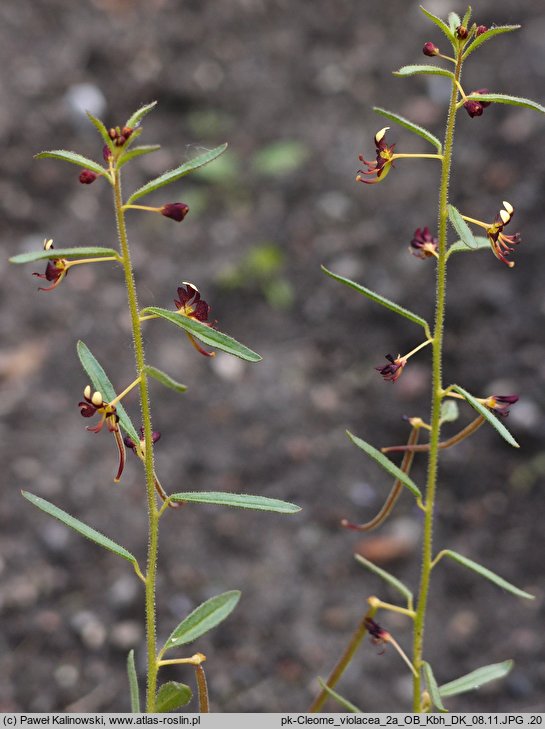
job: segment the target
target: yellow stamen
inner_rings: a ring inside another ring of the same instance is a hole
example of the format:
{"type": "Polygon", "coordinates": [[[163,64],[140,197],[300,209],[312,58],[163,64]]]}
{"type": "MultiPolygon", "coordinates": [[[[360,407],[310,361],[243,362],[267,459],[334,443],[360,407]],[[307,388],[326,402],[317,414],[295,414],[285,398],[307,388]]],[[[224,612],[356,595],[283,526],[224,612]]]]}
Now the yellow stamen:
{"type": "Polygon", "coordinates": [[[91,398],[91,400],[92,404],[96,407],[101,407],[103,403],[103,398],[101,393],[99,392],[94,392],[91,398]]]}

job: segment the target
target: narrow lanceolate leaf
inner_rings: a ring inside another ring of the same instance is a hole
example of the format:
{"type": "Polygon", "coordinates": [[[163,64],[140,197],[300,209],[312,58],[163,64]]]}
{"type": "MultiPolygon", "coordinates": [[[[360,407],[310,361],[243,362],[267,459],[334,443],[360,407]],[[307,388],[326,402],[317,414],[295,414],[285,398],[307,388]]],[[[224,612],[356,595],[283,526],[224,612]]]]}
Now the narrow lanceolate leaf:
{"type": "Polygon", "coordinates": [[[139,109],[126,121],[125,126],[133,128],[139,124],[142,119],[157,105],[157,100],[143,106],[139,109]]]}
{"type": "Polygon", "coordinates": [[[53,150],[51,151],[45,151],[35,155],[36,159],[50,158],[59,159],[93,171],[97,174],[108,177],[107,172],[100,164],[77,153],[65,150],[53,150]]]}
{"type": "Polygon", "coordinates": [[[476,37],[464,52],[463,57],[464,60],[475,50],[481,45],[495,36],[501,34],[514,31],[520,29],[521,25],[506,25],[504,26],[499,26],[488,29],[487,31],[476,37]]]}
{"type": "Polygon", "coordinates": [[[173,711],[186,705],[192,700],[192,692],[189,686],[174,681],[170,681],[165,683],[160,687],[156,697],[156,706],[155,711],[158,713],[164,713],[173,711]]]}
{"type": "Polygon", "coordinates": [[[413,597],[412,593],[408,587],[398,579],[361,555],[356,553],[354,557],[360,564],[381,578],[399,592],[408,602],[412,601],[413,597]]]}
{"type": "Polygon", "coordinates": [[[528,99],[502,94],[489,93],[485,94],[476,94],[467,96],[467,100],[485,101],[518,106],[528,108],[537,111],[541,113],[545,113],[545,107],[537,102],[528,99]]]}
{"type": "Polygon", "coordinates": [[[351,713],[363,713],[359,708],[343,697],[338,693],[326,684],[324,680],[318,677],[318,681],[322,689],[330,696],[351,713]]]}
{"type": "Polygon", "coordinates": [[[474,236],[474,240],[476,244],[473,248],[469,248],[462,240],[457,241],[450,246],[448,250],[447,257],[454,253],[463,252],[467,252],[480,250],[487,249],[491,250],[491,244],[487,237],[481,236],[474,236]]]}
{"type": "MultiPolygon", "coordinates": [[[[81,364],[88,375],[96,391],[100,392],[105,400],[109,402],[117,396],[114,388],[104,370],[86,345],[82,341],[78,341],[77,346],[77,351],[81,364]]],[[[116,410],[119,417],[119,422],[122,427],[135,443],[139,442],[140,438],[126,411],[121,403],[116,404],[116,410]]]]}
{"type": "Polygon", "coordinates": [[[347,430],[347,435],[355,445],[361,449],[372,458],[385,470],[397,479],[402,482],[415,497],[420,498],[422,495],[420,490],[413,480],[388,458],[378,450],[365,441],[357,437],[347,430]]]}
{"type": "Polygon", "coordinates": [[[151,366],[146,365],[144,369],[147,375],[152,377],[168,388],[180,393],[183,393],[187,391],[187,386],[177,382],[161,370],[151,366]]]}
{"type": "Polygon", "coordinates": [[[220,505],[240,508],[273,512],[285,514],[293,514],[301,511],[301,507],[289,502],[260,496],[241,494],[236,494],[225,492],[181,492],[169,496],[170,500],[178,502],[187,502],[220,505]]]}
{"type": "Polygon", "coordinates": [[[472,14],[472,7],[470,6],[469,5],[464,16],[462,20],[462,24],[465,28],[469,28],[469,24],[472,14]]]}
{"type": "Polygon", "coordinates": [[[425,680],[432,703],[437,708],[440,713],[446,713],[449,711],[444,706],[442,702],[441,694],[430,664],[424,661],[423,664],[423,671],[425,680]]]}
{"type": "Polygon", "coordinates": [[[454,74],[450,71],[439,66],[425,65],[407,65],[392,74],[397,77],[405,77],[422,74],[425,75],[433,75],[449,77],[449,78],[454,79],[454,74]]]}
{"type": "Polygon", "coordinates": [[[119,545],[104,535],[42,498],[25,491],[21,491],[22,495],[29,501],[44,512],[57,519],[66,525],[90,540],[110,551],[120,556],[133,564],[136,564],[136,558],[123,547],[119,545]]]}
{"type": "Polygon", "coordinates": [[[459,16],[455,12],[451,12],[448,16],[449,27],[454,36],[454,34],[458,27],[462,24],[459,16]]]}
{"type": "Polygon", "coordinates": [[[95,127],[99,133],[103,140],[110,150],[114,150],[115,146],[110,136],[106,127],[103,122],[88,111],[86,113],[88,118],[95,127]]]}
{"type": "Polygon", "coordinates": [[[378,107],[373,107],[373,111],[379,114],[393,122],[420,136],[434,146],[435,146],[440,155],[442,152],[442,145],[441,141],[426,129],[414,123],[402,116],[378,107]]]}
{"type": "Polygon", "coordinates": [[[228,617],[237,605],[241,595],[240,591],[232,590],[211,598],[200,605],[177,626],[166,642],[162,652],[192,642],[215,627],[228,617]]]}
{"type": "Polygon", "coordinates": [[[127,204],[131,204],[142,197],[154,191],[159,188],[172,183],[179,179],[211,162],[223,153],[227,147],[226,143],[194,158],[174,169],[169,171],[158,177],[150,181],[133,193],[127,201],[127,204]]]}
{"type": "Polygon", "coordinates": [[[422,318],[408,310],[373,291],[362,286],[349,279],[332,272],[325,267],[321,266],[322,270],[328,275],[334,279],[354,289],[376,303],[381,305],[423,327],[428,334],[430,332],[428,323],[422,318]]]}
{"type": "Polygon", "coordinates": [[[117,163],[117,167],[120,168],[133,159],[137,157],[158,151],[161,148],[160,145],[142,145],[133,148],[122,154],[117,163]]]}
{"type": "Polygon", "coordinates": [[[511,434],[499,419],[487,408],[463,388],[457,385],[453,385],[452,389],[462,395],[467,402],[483,417],[487,420],[510,445],[517,448],[520,446],[511,434]]]}
{"type": "Polygon", "coordinates": [[[221,350],[250,362],[258,362],[262,360],[261,356],[238,342],[234,339],[227,335],[194,319],[177,312],[157,307],[148,307],[142,311],[142,314],[154,314],[183,329],[205,344],[214,348],[221,350]]]}
{"type": "Polygon", "coordinates": [[[439,687],[440,695],[444,698],[468,692],[479,688],[483,685],[492,681],[505,677],[512,669],[514,664],[512,660],[507,660],[500,663],[492,664],[479,668],[472,672],[439,687]]]}
{"type": "Polygon", "coordinates": [[[456,400],[446,399],[441,403],[441,411],[440,420],[441,424],[448,422],[452,422],[458,419],[459,415],[459,409],[456,400]]]}
{"type": "Polygon", "coordinates": [[[469,569],[477,573],[486,579],[516,596],[527,599],[534,599],[533,595],[518,588],[488,569],[476,562],[452,550],[442,550],[441,556],[448,557],[469,569]]]}
{"type": "Polygon", "coordinates": [[[10,263],[23,264],[39,260],[60,258],[71,259],[105,257],[117,256],[119,254],[114,249],[98,247],[73,247],[66,248],[32,251],[19,254],[14,256],[9,259],[10,263]]]}
{"type": "Polygon", "coordinates": [[[448,213],[449,219],[453,227],[460,237],[462,243],[469,248],[474,249],[477,247],[477,242],[473,233],[466,222],[462,217],[459,211],[454,206],[449,204],[448,207],[448,213]]]}
{"type": "Polygon", "coordinates": [[[134,651],[132,648],[127,656],[127,670],[130,690],[131,708],[131,713],[140,713],[140,702],[138,681],[135,664],[134,651]]]}
{"type": "Polygon", "coordinates": [[[448,39],[454,44],[455,42],[455,36],[451,31],[448,25],[441,19],[426,9],[422,6],[420,6],[421,11],[434,23],[438,26],[448,39]]]}

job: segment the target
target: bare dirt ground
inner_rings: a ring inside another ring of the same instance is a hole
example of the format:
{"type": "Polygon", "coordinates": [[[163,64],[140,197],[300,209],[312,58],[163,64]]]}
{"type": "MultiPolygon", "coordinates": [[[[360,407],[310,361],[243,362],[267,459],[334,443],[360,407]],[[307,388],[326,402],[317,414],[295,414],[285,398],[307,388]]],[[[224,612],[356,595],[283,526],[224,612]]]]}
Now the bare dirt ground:
{"type": "MultiPolygon", "coordinates": [[[[2,489],[0,509],[0,709],[6,711],[128,711],[125,657],[134,646],[140,672],[144,667],[143,600],[139,583],[126,564],[33,509],[20,495],[21,487],[41,495],[108,534],[144,560],[146,541],[143,486],[137,459],[130,457],[122,485],[114,487],[115,449],[110,437],[86,432],[77,407],[86,380],[76,356],[75,342],[84,339],[120,389],[134,378],[129,325],[119,268],[107,266],[80,267],[54,293],[38,293],[31,272],[42,266],[10,267],[6,258],[53,237],[58,245],[114,244],[113,219],[107,185],[81,186],[76,167],[31,158],[41,149],[68,148],[99,158],[100,143],[81,111],[87,105],[111,124],[121,123],[142,103],[158,99],[158,109],[146,121],[143,143],[162,143],[162,152],[135,163],[127,173],[126,190],[207,148],[229,141],[229,152],[216,166],[171,188],[166,197],[190,203],[191,213],[180,226],[159,216],[132,214],[129,222],[141,305],[170,306],[181,280],[195,281],[222,329],[264,355],[255,367],[222,356],[206,361],[166,324],[151,322],[145,336],[152,362],[190,386],[183,397],[153,386],[154,427],[163,432],[157,451],[159,473],[167,489],[244,491],[298,502],[304,510],[295,517],[196,507],[168,514],[161,537],[158,631],[163,639],[196,604],[227,589],[242,589],[241,604],[226,623],[194,646],[206,654],[213,711],[304,711],[357,623],[369,595],[395,596],[353,561],[357,549],[416,587],[421,523],[407,494],[381,532],[361,538],[338,527],[342,516],[364,521],[377,511],[390,485],[381,472],[346,440],[345,427],[378,446],[407,438],[402,414],[428,416],[429,355],[424,352],[392,387],[373,370],[387,352],[406,352],[418,343],[418,329],[323,276],[320,263],[360,281],[428,318],[432,316],[434,264],[413,258],[407,250],[414,228],[435,222],[437,168],[434,162],[400,163],[383,184],[369,189],[354,182],[358,153],[372,154],[372,135],[383,125],[371,110],[373,103],[397,111],[441,134],[449,83],[439,78],[394,79],[389,72],[406,63],[421,63],[424,40],[442,41],[411,0],[291,2],[285,0],[32,2],[7,0],[0,5],[0,72],[4,102],[0,108],[2,251],[0,378],[2,489]]],[[[487,663],[513,658],[517,666],[506,680],[449,703],[454,711],[544,711],[545,678],[543,558],[544,406],[543,192],[545,165],[543,117],[524,109],[493,106],[476,120],[460,113],[451,200],[470,215],[491,220],[503,198],[513,202],[522,239],[512,271],[485,252],[453,258],[449,283],[445,378],[479,394],[517,392],[521,398],[507,422],[523,447],[511,450],[490,427],[443,457],[435,545],[459,550],[536,595],[534,602],[520,601],[454,564],[445,564],[434,574],[426,652],[441,683],[487,663]]],[[[545,14],[532,0],[477,0],[475,18],[486,25],[521,22],[524,31],[491,42],[467,64],[466,85],[545,100],[545,14]]],[[[393,650],[381,656],[367,642],[338,689],[364,711],[406,710],[411,681],[393,650]]],[[[403,618],[387,616],[382,623],[408,648],[410,628],[403,618]]],[[[423,141],[395,128],[397,150],[427,151],[423,141]]],[[[443,15],[465,8],[429,0],[429,9],[443,15]]],[[[192,673],[176,670],[164,676],[192,683],[192,673]]],[[[126,405],[138,417],[134,396],[126,405]]],[[[425,479],[421,461],[414,478],[425,479]]]]}

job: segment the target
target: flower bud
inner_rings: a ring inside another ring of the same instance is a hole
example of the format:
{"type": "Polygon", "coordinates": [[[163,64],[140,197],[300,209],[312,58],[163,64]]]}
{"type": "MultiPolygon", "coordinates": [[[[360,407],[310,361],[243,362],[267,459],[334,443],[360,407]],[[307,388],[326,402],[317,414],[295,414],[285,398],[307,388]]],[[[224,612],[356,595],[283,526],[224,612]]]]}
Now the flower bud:
{"type": "Polygon", "coordinates": [[[422,51],[425,56],[433,57],[439,54],[439,49],[433,42],[429,41],[424,44],[422,51]]]}
{"type": "Polygon", "coordinates": [[[472,100],[467,100],[463,105],[470,117],[474,118],[483,114],[484,109],[482,103],[472,100]]]}
{"type": "MultiPolygon", "coordinates": [[[[489,94],[490,92],[488,88],[482,88],[474,91],[472,91],[470,95],[481,94],[489,94]]],[[[483,108],[483,109],[489,106],[492,102],[488,101],[479,101],[479,102],[483,108]]]]}
{"type": "Polygon", "coordinates": [[[487,26],[483,25],[479,25],[476,30],[476,36],[479,36],[486,32],[487,32],[488,29],[487,26]]]}
{"type": "Polygon", "coordinates": [[[108,145],[104,145],[102,155],[105,162],[109,162],[112,156],[112,153],[108,145]]]}
{"type": "Polygon", "coordinates": [[[85,169],[79,174],[79,179],[80,183],[85,184],[90,184],[94,182],[97,178],[97,174],[91,170],[85,169]]]}
{"type": "Polygon", "coordinates": [[[457,38],[463,40],[467,38],[468,36],[468,30],[465,26],[461,25],[456,29],[456,34],[457,38]]]}
{"type": "Polygon", "coordinates": [[[166,217],[170,218],[178,222],[183,221],[189,211],[189,206],[184,203],[170,203],[162,206],[160,210],[161,214],[166,217]]]}

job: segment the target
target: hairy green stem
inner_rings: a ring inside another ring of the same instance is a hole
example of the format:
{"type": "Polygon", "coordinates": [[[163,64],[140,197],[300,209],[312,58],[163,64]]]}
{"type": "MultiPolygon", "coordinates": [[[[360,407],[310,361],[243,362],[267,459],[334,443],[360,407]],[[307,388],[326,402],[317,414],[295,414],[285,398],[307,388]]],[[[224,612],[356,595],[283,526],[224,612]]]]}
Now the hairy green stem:
{"type": "Polygon", "coordinates": [[[421,671],[423,658],[424,634],[425,621],[432,566],[433,526],[438,470],[438,461],[441,421],[441,403],[443,398],[442,377],[442,363],[443,341],[446,299],[446,273],[447,253],[448,193],[452,159],[458,88],[462,65],[462,52],[458,51],[445,135],[439,194],[438,255],[436,283],[436,303],[432,355],[432,392],[430,444],[425,502],[425,515],[423,539],[421,574],[413,636],[413,665],[416,670],[413,680],[413,712],[420,713],[422,709],[421,671]]]}
{"type": "Polygon", "coordinates": [[[153,712],[155,708],[158,667],[156,657],[156,615],[155,598],[158,543],[158,511],[156,506],[151,415],[148,391],[148,382],[145,370],[145,354],[139,314],[136,290],[130,254],[123,208],[120,173],[117,169],[114,174],[114,201],[117,227],[122,256],[126,287],[131,320],[137,374],[140,378],[140,402],[145,444],[145,456],[144,460],[148,509],[148,547],[147,566],[145,578],[145,604],[148,670],[147,685],[146,712],[153,712]]]}

